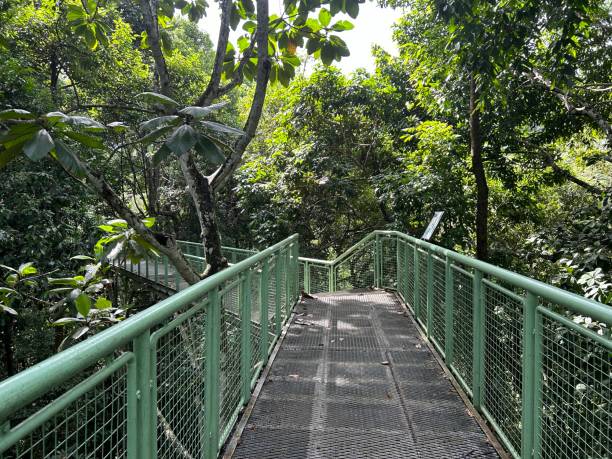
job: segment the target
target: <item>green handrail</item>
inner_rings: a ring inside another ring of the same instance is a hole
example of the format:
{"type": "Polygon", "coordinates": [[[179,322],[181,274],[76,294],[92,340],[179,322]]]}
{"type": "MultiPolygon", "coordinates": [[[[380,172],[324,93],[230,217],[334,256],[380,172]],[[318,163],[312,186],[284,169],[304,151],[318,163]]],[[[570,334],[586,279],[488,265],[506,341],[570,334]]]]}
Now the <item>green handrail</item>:
{"type": "Polygon", "coordinates": [[[302,289],[309,293],[333,292],[338,289],[338,271],[343,265],[346,272],[343,287],[353,289],[379,287],[396,290],[471,399],[476,409],[482,413],[512,456],[517,458],[548,457],[606,457],[612,442],[612,403],[609,386],[612,369],[610,328],[612,324],[612,307],[396,231],[375,231],[334,260],[300,259],[302,289]],[[314,289],[311,280],[313,267],[330,272],[329,288],[319,282],[314,289]]]}
{"type": "Polygon", "coordinates": [[[259,312],[251,296],[251,288],[268,289],[271,276],[278,286],[286,285],[283,296],[274,299],[285,314],[270,318],[281,325],[298,298],[296,285],[297,259],[298,235],[293,236],[250,257],[87,339],[0,383],[0,458],[5,451],[11,457],[46,457],[50,454],[71,456],[98,454],[112,457],[155,458],[159,449],[165,451],[190,447],[192,456],[214,458],[229,434],[241,408],[248,401],[247,392],[263,367],[244,357],[253,355],[253,346],[262,344],[269,353],[281,329],[274,328],[258,341],[253,339],[261,329],[259,312]],[[282,262],[287,269],[272,271],[261,277],[261,267],[277,266],[282,262]],[[180,384],[188,384],[191,389],[186,399],[179,386],[175,395],[171,389],[180,384]],[[232,336],[241,334],[247,339],[235,346],[232,336]],[[242,391],[242,397],[233,397],[233,390],[242,391]],[[183,406],[166,406],[169,401],[179,404],[183,406]]]}

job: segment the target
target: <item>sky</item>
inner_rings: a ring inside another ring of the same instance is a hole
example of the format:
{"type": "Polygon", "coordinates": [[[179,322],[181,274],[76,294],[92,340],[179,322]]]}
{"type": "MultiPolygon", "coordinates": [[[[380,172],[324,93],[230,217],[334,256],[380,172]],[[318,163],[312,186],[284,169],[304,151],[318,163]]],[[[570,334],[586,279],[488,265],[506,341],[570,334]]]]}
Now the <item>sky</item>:
{"type": "MultiPolygon", "coordinates": [[[[401,15],[401,11],[388,8],[380,8],[374,3],[368,1],[360,6],[360,11],[358,17],[354,19],[342,14],[336,16],[331,20],[348,19],[355,25],[354,29],[337,34],[348,44],[351,55],[342,59],[340,63],[334,62],[335,66],[340,68],[346,74],[358,68],[365,68],[370,71],[374,71],[374,59],[371,54],[371,47],[375,44],[396,56],[398,52],[397,47],[392,39],[392,25],[401,15]]],[[[210,5],[207,12],[207,16],[199,24],[200,28],[208,33],[215,44],[217,38],[220,18],[217,2],[209,2],[210,5]]],[[[275,0],[270,0],[270,13],[279,13],[283,1],[275,0]]],[[[231,36],[234,42],[238,35],[231,36]]]]}

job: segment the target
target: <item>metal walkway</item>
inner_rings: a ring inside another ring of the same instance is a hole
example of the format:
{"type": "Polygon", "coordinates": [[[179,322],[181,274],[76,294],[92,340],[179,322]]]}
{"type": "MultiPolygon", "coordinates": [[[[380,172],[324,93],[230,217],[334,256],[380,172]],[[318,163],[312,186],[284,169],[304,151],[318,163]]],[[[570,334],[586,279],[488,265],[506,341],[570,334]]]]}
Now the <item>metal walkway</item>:
{"type": "Polygon", "coordinates": [[[323,294],[313,299],[304,299],[296,308],[296,314],[274,362],[233,456],[237,459],[310,458],[322,459],[337,458],[492,458],[498,455],[422,339],[416,326],[394,294],[381,291],[323,294]]]}

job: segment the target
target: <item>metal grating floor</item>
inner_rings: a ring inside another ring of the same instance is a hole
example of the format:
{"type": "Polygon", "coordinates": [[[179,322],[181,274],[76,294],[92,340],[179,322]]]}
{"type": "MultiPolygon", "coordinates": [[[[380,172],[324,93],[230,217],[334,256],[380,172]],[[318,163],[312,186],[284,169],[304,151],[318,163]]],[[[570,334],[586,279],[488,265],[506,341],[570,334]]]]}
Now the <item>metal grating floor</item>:
{"type": "Polygon", "coordinates": [[[394,295],[383,291],[368,291],[320,295],[313,299],[306,299],[297,305],[296,313],[249,419],[233,457],[254,459],[293,458],[498,458],[496,452],[421,338],[412,320],[404,315],[404,309],[394,295]]]}

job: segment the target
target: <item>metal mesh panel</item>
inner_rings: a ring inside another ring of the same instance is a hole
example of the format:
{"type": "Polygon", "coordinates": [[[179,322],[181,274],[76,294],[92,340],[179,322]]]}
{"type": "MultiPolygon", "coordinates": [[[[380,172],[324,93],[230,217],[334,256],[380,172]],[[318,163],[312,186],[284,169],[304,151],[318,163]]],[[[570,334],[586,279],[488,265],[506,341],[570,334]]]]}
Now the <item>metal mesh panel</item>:
{"type": "Polygon", "coordinates": [[[445,339],[445,287],[446,283],[445,274],[445,261],[433,255],[432,260],[433,265],[432,268],[433,276],[432,289],[433,287],[432,321],[430,333],[432,337],[442,349],[444,349],[445,339]]]}
{"type": "Polygon", "coordinates": [[[221,299],[222,303],[221,330],[220,369],[220,426],[222,431],[229,425],[236,409],[240,404],[240,387],[241,379],[240,375],[241,351],[241,343],[239,301],[239,286],[235,285],[223,294],[221,299]]]}
{"type": "Polygon", "coordinates": [[[520,451],[521,443],[522,367],[521,361],[522,349],[522,303],[495,288],[489,284],[483,284],[485,316],[484,335],[484,365],[483,404],[497,424],[504,432],[509,441],[516,451],[520,451]]]}
{"type": "Polygon", "coordinates": [[[469,389],[472,387],[472,373],[473,359],[472,355],[473,343],[473,286],[472,275],[458,270],[453,265],[453,330],[454,348],[453,367],[465,382],[469,389]]]}
{"type": "Polygon", "coordinates": [[[408,303],[407,292],[408,275],[407,266],[407,261],[405,256],[406,242],[400,239],[401,240],[397,240],[397,252],[396,256],[397,260],[397,267],[398,271],[397,276],[397,291],[401,294],[403,299],[408,303]]]}
{"type": "Polygon", "coordinates": [[[397,281],[398,277],[397,270],[397,238],[384,237],[380,239],[381,257],[381,270],[382,268],[381,276],[382,282],[381,287],[395,289],[397,288],[397,281]]]}
{"type": "Polygon", "coordinates": [[[329,276],[330,268],[326,265],[314,265],[312,264],[309,266],[310,270],[310,292],[314,294],[319,293],[324,293],[329,292],[329,276]]]}
{"type": "Polygon", "coordinates": [[[335,268],[336,290],[349,290],[361,288],[366,288],[375,285],[375,242],[373,239],[357,249],[345,259],[338,263],[335,268]]]}
{"type": "Polygon", "coordinates": [[[155,414],[157,419],[157,448],[159,456],[164,457],[181,456],[186,452],[195,457],[200,455],[203,445],[201,434],[205,432],[204,405],[205,355],[206,346],[205,333],[206,313],[201,311],[177,326],[160,338],[156,345],[157,391],[157,410],[155,414]]]}
{"type": "Polygon", "coordinates": [[[411,244],[407,243],[408,251],[407,250],[406,267],[407,272],[406,285],[406,292],[407,296],[405,298],[411,308],[414,309],[414,295],[415,287],[414,280],[415,282],[414,263],[414,253],[415,247],[411,244]]]}
{"type": "Polygon", "coordinates": [[[427,253],[418,249],[419,265],[419,305],[418,318],[421,322],[427,326],[427,279],[427,253]]]}
{"type": "Polygon", "coordinates": [[[251,287],[251,350],[251,376],[254,377],[257,372],[262,368],[261,349],[261,313],[260,290],[260,282],[261,276],[259,266],[255,266],[252,270],[250,289],[251,287]]]}
{"type": "Polygon", "coordinates": [[[74,401],[48,421],[21,440],[5,453],[0,453],[0,457],[11,458],[36,458],[87,457],[92,451],[96,451],[96,458],[111,459],[125,456],[127,451],[127,367],[123,366],[91,390],[74,401]]]}
{"type": "MultiPolygon", "coordinates": [[[[542,342],[541,406],[539,421],[541,425],[541,457],[553,459],[578,458],[600,458],[609,457],[612,450],[612,418],[611,409],[612,391],[610,381],[612,373],[612,361],[610,357],[610,351],[601,344],[577,331],[570,328],[549,317],[542,315],[542,328],[538,331],[542,342]]],[[[590,323],[591,330],[603,336],[610,333],[604,324],[590,323]]]]}
{"type": "Polygon", "coordinates": [[[305,263],[303,262],[299,262],[298,265],[298,286],[299,292],[306,291],[305,286],[305,263]]]}

